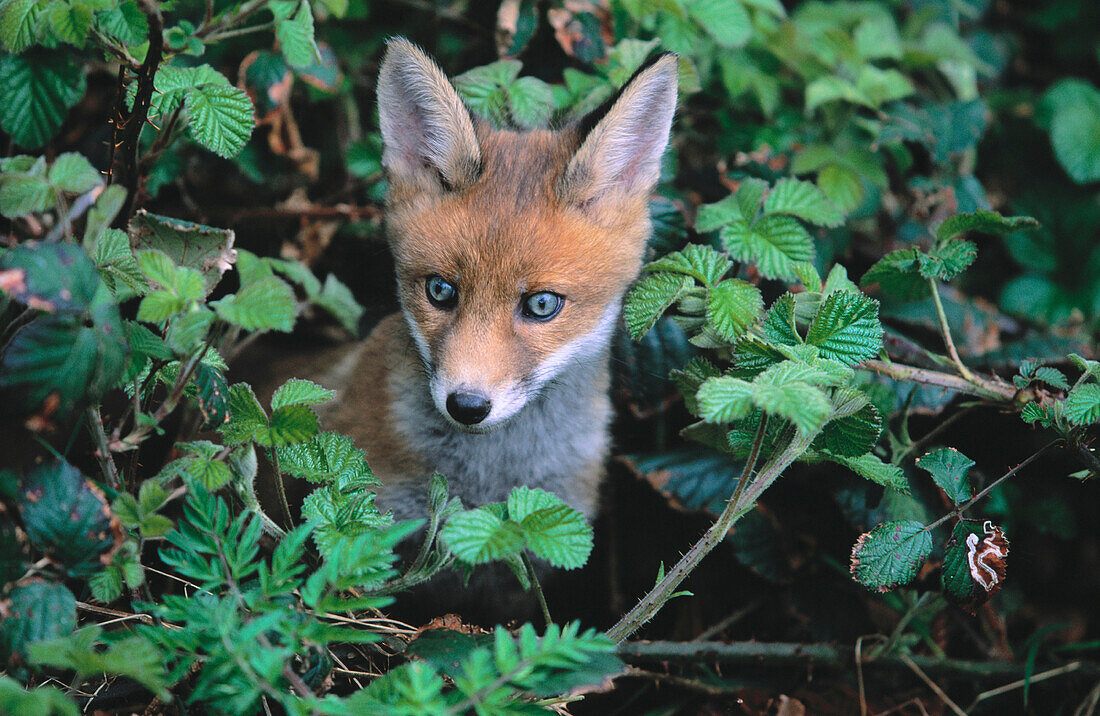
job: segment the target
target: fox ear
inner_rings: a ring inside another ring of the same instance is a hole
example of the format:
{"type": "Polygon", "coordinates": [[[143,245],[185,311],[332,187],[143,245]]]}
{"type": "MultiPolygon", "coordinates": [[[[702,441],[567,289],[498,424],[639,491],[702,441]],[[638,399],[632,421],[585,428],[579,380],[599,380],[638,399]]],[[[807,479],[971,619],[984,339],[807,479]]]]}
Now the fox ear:
{"type": "Polygon", "coordinates": [[[481,156],[470,113],[443,72],[421,49],[403,38],[393,38],[389,42],[379,73],[377,93],[383,149],[383,165],[389,171],[394,184],[435,191],[445,187],[455,189],[467,186],[478,178],[481,156]]]}
{"type": "Polygon", "coordinates": [[[596,204],[606,198],[614,200],[648,194],[659,179],[661,157],[666,148],[677,98],[678,57],[671,53],[665,53],[638,71],[613,100],[581,122],[579,129],[585,139],[569,163],[562,180],[562,195],[565,200],[580,205],[596,204]],[[585,126],[592,126],[585,135],[585,126]]]}

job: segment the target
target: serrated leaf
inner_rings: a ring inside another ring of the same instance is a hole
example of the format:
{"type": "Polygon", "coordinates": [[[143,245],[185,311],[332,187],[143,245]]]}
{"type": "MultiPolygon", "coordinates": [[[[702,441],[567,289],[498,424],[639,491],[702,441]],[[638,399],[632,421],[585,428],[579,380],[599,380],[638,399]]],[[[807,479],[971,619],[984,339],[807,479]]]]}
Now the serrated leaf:
{"type": "Polygon", "coordinates": [[[297,312],[297,306],[293,290],[283,281],[274,277],[268,277],[245,286],[235,294],[211,303],[221,318],[232,324],[250,330],[277,330],[283,332],[292,331],[297,312]]]}
{"type": "Polygon", "coordinates": [[[380,514],[375,504],[375,494],[369,490],[357,489],[346,495],[326,485],[315,490],[307,497],[302,506],[302,516],[313,528],[313,539],[322,555],[329,559],[335,557],[341,546],[347,545],[349,539],[378,533],[379,528],[392,524],[392,517],[380,514]]]}
{"type": "Polygon", "coordinates": [[[77,245],[64,243],[40,244],[29,242],[17,246],[0,256],[0,289],[19,302],[40,311],[52,313],[78,314],[88,310],[100,283],[95,267],[83,249],[77,245]]]}
{"type": "Polygon", "coordinates": [[[518,553],[524,546],[523,530],[518,523],[504,520],[489,510],[483,509],[475,509],[454,516],[449,519],[441,532],[441,538],[457,559],[470,564],[481,564],[502,559],[518,553]]]}
{"type": "Polygon", "coordinates": [[[8,657],[14,653],[26,658],[32,644],[67,634],[76,628],[76,610],[75,597],[63,584],[49,583],[36,579],[15,587],[8,596],[4,620],[0,622],[0,656],[8,657]]]}
{"type": "Polygon", "coordinates": [[[326,278],[320,292],[311,298],[313,304],[323,309],[335,317],[344,328],[354,335],[358,335],[359,327],[359,321],[365,309],[355,299],[349,288],[330,273],[326,278]]]}
{"type": "Polygon", "coordinates": [[[82,3],[52,2],[46,8],[44,18],[54,36],[62,41],[80,48],[84,48],[93,19],[92,10],[82,3]]]}
{"type": "Polygon", "coordinates": [[[753,385],[747,382],[736,378],[723,376],[708,379],[702,384],[696,394],[699,415],[709,422],[716,423],[729,423],[746,417],[753,408],[753,385]]]}
{"type": "Polygon", "coordinates": [[[932,550],[933,543],[931,534],[920,522],[904,520],[887,522],[879,525],[869,532],[861,535],[853,550],[851,558],[851,572],[856,581],[867,587],[884,593],[912,581],[932,550]]]}
{"type": "Polygon", "coordinates": [[[257,443],[266,446],[280,446],[289,445],[306,441],[319,432],[319,424],[317,416],[307,407],[303,405],[288,405],[273,410],[267,430],[260,430],[254,438],[257,443]]]}
{"type": "Polygon", "coordinates": [[[977,248],[972,242],[954,239],[942,243],[934,248],[927,254],[921,252],[917,253],[919,274],[926,278],[948,281],[961,273],[973,263],[977,254],[977,248]]]}
{"type": "Polygon", "coordinates": [[[812,239],[804,227],[793,217],[781,215],[767,215],[752,224],[742,221],[731,222],[722,228],[719,235],[723,247],[736,259],[756,264],[760,273],[769,278],[793,281],[798,279],[793,267],[796,263],[812,261],[814,257],[814,248],[812,239]]]}
{"type": "Polygon", "coordinates": [[[508,505],[509,519],[521,524],[527,545],[535,554],[558,568],[573,569],[583,566],[586,562],[593,546],[592,529],[581,513],[565,504],[559,497],[543,490],[517,487],[509,494],[508,505]]]}
{"type": "Polygon", "coordinates": [[[205,340],[214,321],[214,313],[204,307],[176,316],[169,321],[167,336],[167,342],[170,347],[177,355],[182,357],[192,354],[205,340]]]}
{"type": "Polygon", "coordinates": [[[356,448],[350,437],[330,432],[322,432],[308,441],[278,448],[280,467],[284,472],[312,482],[333,482],[338,489],[361,488],[380,484],[367,465],[364,452],[356,448]]]}
{"type": "Polygon", "coordinates": [[[175,266],[192,269],[202,274],[206,295],[210,292],[219,281],[224,273],[236,260],[236,254],[232,247],[235,239],[234,231],[227,229],[221,229],[138,210],[129,224],[128,231],[135,256],[148,249],[159,251],[167,255],[175,266]]]}
{"type": "Polygon", "coordinates": [[[1070,393],[1064,404],[1064,414],[1069,421],[1077,425],[1089,425],[1100,421],[1100,385],[1093,383],[1087,383],[1079,386],[1070,393]]]}
{"type": "Polygon", "coordinates": [[[830,416],[832,407],[828,399],[820,388],[798,380],[783,382],[766,380],[766,372],[753,381],[753,404],[767,413],[787,419],[804,434],[809,435],[822,428],[830,416]]]}
{"type": "Polygon", "coordinates": [[[309,0],[278,0],[268,5],[276,19],[276,33],[283,55],[292,66],[300,68],[315,64],[321,58],[315,39],[314,22],[309,0]]]}
{"type": "Polygon", "coordinates": [[[670,306],[686,291],[694,285],[691,277],[673,273],[660,272],[644,276],[634,285],[626,299],[624,309],[624,321],[631,338],[638,341],[647,333],[670,306]]]}
{"type": "Polygon", "coordinates": [[[1065,375],[1058,369],[1048,366],[1038,367],[1033,377],[1053,387],[1063,390],[1070,390],[1070,385],[1065,375]]]}
{"type": "Polygon", "coordinates": [[[895,465],[883,462],[880,458],[873,454],[869,453],[854,458],[822,453],[822,457],[836,463],[846,466],[858,475],[870,481],[884,486],[904,495],[909,495],[911,491],[908,483],[901,468],[895,465]]]}
{"type": "Polygon", "coordinates": [[[904,249],[889,253],[877,262],[865,273],[860,282],[860,286],[866,289],[876,284],[885,292],[904,301],[916,300],[930,295],[930,288],[927,282],[919,273],[918,251],[914,249],[904,249]]]}
{"type": "Polygon", "coordinates": [[[27,473],[22,482],[19,497],[19,509],[29,541],[36,548],[50,555],[53,560],[65,566],[71,575],[85,575],[97,571],[110,561],[111,555],[121,544],[124,535],[120,524],[111,511],[103,493],[70,464],[58,460],[41,464],[27,473]]]}
{"type": "Polygon", "coordinates": [[[245,91],[231,86],[210,85],[191,89],[186,94],[184,103],[189,115],[188,131],[196,141],[222,157],[231,158],[239,154],[251,135],[254,123],[252,102],[245,91]]]}
{"type": "Polygon", "coordinates": [[[732,267],[732,263],[723,255],[708,246],[696,244],[688,244],[683,250],[673,252],[647,265],[644,271],[651,272],[672,272],[693,277],[708,287],[714,286],[732,267]]]}
{"type": "Polygon", "coordinates": [[[726,224],[733,221],[746,220],[742,212],[736,195],[732,194],[715,203],[700,206],[696,214],[695,229],[699,234],[719,229],[726,224]]]}
{"type": "Polygon", "coordinates": [[[149,27],[147,19],[133,0],[125,0],[116,7],[106,10],[100,10],[95,13],[97,27],[105,34],[116,39],[124,45],[129,46],[139,45],[148,40],[149,27]]]}
{"type": "Polygon", "coordinates": [[[88,583],[94,598],[101,603],[108,604],[119,598],[122,593],[123,582],[121,569],[114,566],[108,566],[88,579],[88,583]]]}
{"type": "Polygon", "coordinates": [[[266,428],[268,424],[267,416],[249,385],[244,383],[239,383],[231,386],[229,392],[229,420],[219,428],[227,444],[233,445],[251,441],[258,432],[266,428]]]}
{"type": "Polygon", "coordinates": [[[111,290],[116,300],[120,302],[126,298],[147,291],[150,287],[139,269],[134,256],[131,250],[128,237],[123,231],[104,227],[94,241],[91,251],[91,256],[99,272],[101,278],[111,290]]]}
{"type": "Polygon", "coordinates": [[[289,405],[304,405],[308,406],[321,404],[330,400],[335,396],[335,391],[327,389],[310,381],[301,379],[291,379],[276,390],[271,399],[271,406],[273,410],[289,405]]]}
{"type": "Polygon", "coordinates": [[[793,294],[788,293],[775,300],[766,313],[763,324],[764,337],[770,342],[786,345],[798,345],[802,343],[802,339],[798,334],[795,321],[795,298],[793,294]]]}
{"type": "Polygon", "coordinates": [[[937,485],[941,487],[949,498],[957,504],[968,500],[973,496],[968,475],[970,468],[974,466],[975,462],[953,448],[940,448],[926,454],[915,461],[917,466],[930,473],[937,485]]]}
{"type": "Polygon", "coordinates": [[[713,39],[720,47],[733,48],[741,47],[747,43],[751,37],[753,28],[751,19],[745,7],[739,2],[727,0],[692,0],[685,5],[689,14],[713,39]]]}
{"type": "Polygon", "coordinates": [[[4,101],[0,103],[0,127],[9,134],[16,144],[29,149],[39,148],[50,140],[60,128],[69,109],[77,103],[85,93],[86,84],[82,65],[72,61],[66,53],[54,52],[35,52],[22,55],[0,56],[0,87],[4,87],[4,101]]]}
{"type": "Polygon", "coordinates": [[[509,88],[509,104],[511,115],[518,126],[527,129],[547,127],[553,111],[553,91],[550,85],[534,77],[521,77],[511,84],[509,88]]]}
{"type": "Polygon", "coordinates": [[[831,420],[824,428],[820,437],[826,450],[835,455],[854,458],[869,452],[877,441],[882,429],[882,420],[876,408],[869,403],[854,414],[831,420]]]}
{"type": "Polygon", "coordinates": [[[720,336],[732,344],[742,336],[748,328],[756,323],[763,309],[763,300],[758,288],[738,279],[729,279],[721,282],[708,291],[706,309],[706,318],[720,336]]]}
{"type": "Polygon", "coordinates": [[[57,188],[65,192],[78,194],[86,192],[102,183],[103,177],[87,159],[80,154],[68,152],[59,155],[49,169],[48,178],[50,183],[57,188]]]}
{"type": "Polygon", "coordinates": [[[836,208],[819,188],[812,183],[792,178],[785,178],[778,181],[765,198],[764,209],[766,213],[792,215],[812,223],[829,227],[836,227],[842,225],[844,218],[843,213],[836,208]]]}
{"type": "Polygon", "coordinates": [[[994,234],[1004,234],[1038,227],[1039,223],[1033,217],[1023,216],[1004,217],[998,212],[986,210],[979,210],[974,212],[956,214],[946,219],[936,228],[935,233],[938,239],[944,241],[971,231],[994,234]]]}
{"type": "Polygon", "coordinates": [[[878,319],[878,302],[861,294],[846,292],[834,292],[825,298],[807,333],[806,342],[817,347],[823,357],[837,360],[849,366],[858,364],[877,355],[882,346],[883,329],[878,319]]]}
{"type": "Polygon", "coordinates": [[[16,174],[4,176],[0,182],[0,215],[10,219],[18,218],[33,213],[41,213],[56,206],[56,199],[52,187],[46,179],[37,176],[16,174]]]}
{"type": "Polygon", "coordinates": [[[42,4],[37,0],[9,0],[0,4],[0,39],[7,50],[14,54],[20,54],[36,42],[36,25],[42,4]]]}

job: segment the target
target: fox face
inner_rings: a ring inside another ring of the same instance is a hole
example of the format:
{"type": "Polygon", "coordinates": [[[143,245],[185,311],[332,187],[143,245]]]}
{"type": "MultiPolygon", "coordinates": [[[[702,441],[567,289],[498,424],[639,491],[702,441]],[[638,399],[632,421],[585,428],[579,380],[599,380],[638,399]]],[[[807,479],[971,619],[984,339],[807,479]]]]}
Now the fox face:
{"type": "Polygon", "coordinates": [[[384,147],[383,159],[390,181],[386,227],[396,266],[399,301],[427,373],[430,395],[439,412],[458,429],[483,433],[509,420],[539,395],[549,382],[579,361],[605,357],[624,293],[639,271],[649,233],[648,196],[657,178],[676,102],[676,59],[665,55],[639,72],[614,100],[585,121],[554,131],[511,132],[474,120],[443,73],[418,49],[403,39],[390,42],[379,76],[379,108],[384,147]]]}

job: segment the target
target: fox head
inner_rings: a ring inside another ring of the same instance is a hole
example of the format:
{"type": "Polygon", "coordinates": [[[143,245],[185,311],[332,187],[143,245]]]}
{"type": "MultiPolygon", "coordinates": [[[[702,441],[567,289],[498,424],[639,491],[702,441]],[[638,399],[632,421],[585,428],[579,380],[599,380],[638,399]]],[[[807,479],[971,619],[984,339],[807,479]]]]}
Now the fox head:
{"type": "Polygon", "coordinates": [[[648,202],[667,143],[677,97],[677,59],[664,54],[638,72],[611,101],[584,120],[554,131],[518,132],[494,129],[473,116],[442,71],[418,47],[403,39],[391,39],[379,73],[378,97],[384,164],[389,180],[387,231],[396,266],[399,299],[411,333],[425,365],[434,406],[457,428],[484,433],[518,413],[546,384],[578,362],[605,355],[624,294],[639,271],[650,230],[648,202]]]}

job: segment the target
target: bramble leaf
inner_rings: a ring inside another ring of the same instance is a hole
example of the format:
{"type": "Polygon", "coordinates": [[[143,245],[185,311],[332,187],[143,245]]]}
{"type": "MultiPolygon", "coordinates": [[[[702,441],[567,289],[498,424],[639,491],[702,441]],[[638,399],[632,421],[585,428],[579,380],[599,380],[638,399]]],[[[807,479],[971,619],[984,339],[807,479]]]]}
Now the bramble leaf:
{"type": "Polygon", "coordinates": [[[783,178],[776,183],[764,200],[764,209],[767,214],[785,214],[795,216],[811,223],[831,227],[841,226],[844,219],[843,213],[834,206],[819,188],[810,182],[789,178],[783,178]]]}
{"type": "Polygon", "coordinates": [[[221,318],[232,324],[250,330],[275,330],[288,333],[292,330],[297,313],[297,306],[293,290],[286,282],[272,276],[257,281],[245,286],[235,294],[211,303],[221,318]]]}
{"type": "Polygon", "coordinates": [[[1066,418],[1071,422],[1077,425],[1089,425],[1100,421],[1100,384],[1092,383],[1087,383],[1079,386],[1071,392],[1065,401],[1064,409],[1066,418]]]}
{"type": "Polygon", "coordinates": [[[186,94],[184,103],[189,115],[188,131],[196,141],[222,157],[231,158],[239,154],[251,135],[254,122],[252,102],[245,91],[229,85],[208,85],[191,88],[186,94]]]}
{"type": "Polygon", "coordinates": [[[624,320],[629,334],[635,340],[640,340],[643,335],[649,331],[661,316],[683,293],[694,285],[691,277],[669,272],[661,272],[644,276],[634,285],[626,299],[624,310],[624,320]]]}
{"type": "Polygon", "coordinates": [[[502,559],[517,554],[523,549],[524,541],[523,531],[520,525],[513,521],[506,521],[490,510],[483,508],[478,508],[454,516],[449,519],[439,535],[457,559],[470,564],[481,564],[502,559]]]}
{"type": "Polygon", "coordinates": [[[814,260],[814,247],[810,235],[798,220],[789,216],[775,214],[765,216],[752,224],[745,221],[735,221],[723,226],[719,236],[723,246],[735,259],[755,263],[760,273],[769,278],[796,281],[795,264],[814,260]]]}
{"type": "Polygon", "coordinates": [[[534,554],[546,560],[556,567],[567,569],[579,568],[587,562],[593,546],[593,531],[581,513],[565,504],[559,497],[544,490],[516,487],[509,496],[508,503],[509,519],[520,523],[527,545],[534,554]]]}
{"type": "Polygon", "coordinates": [[[930,473],[937,485],[941,487],[950,499],[957,504],[969,500],[972,496],[972,490],[968,474],[970,469],[976,463],[954,448],[940,448],[928,453],[916,460],[916,465],[930,473]]]}
{"type": "Polygon", "coordinates": [[[977,255],[977,247],[971,242],[963,240],[952,239],[944,242],[934,248],[928,254],[917,252],[919,274],[925,278],[949,281],[962,272],[972,264],[977,255]]]}
{"type": "Polygon", "coordinates": [[[728,279],[721,282],[708,291],[706,309],[706,318],[722,338],[733,344],[759,319],[763,306],[763,300],[758,288],[738,279],[728,279]]]}
{"type": "Polygon", "coordinates": [[[331,400],[335,395],[335,391],[326,389],[310,381],[301,379],[291,379],[276,390],[271,399],[271,406],[274,411],[286,405],[317,405],[331,400]]]}
{"type": "Polygon", "coordinates": [[[4,100],[0,104],[0,127],[9,134],[16,144],[29,149],[39,148],[50,140],[60,128],[69,109],[77,103],[85,93],[86,83],[82,65],[75,62],[65,53],[57,52],[34,53],[0,56],[0,85],[4,92],[4,100]]]}
{"type": "Polygon", "coordinates": [[[732,267],[732,262],[727,258],[709,246],[689,243],[683,250],[673,252],[647,265],[644,270],[648,272],[670,272],[693,277],[708,287],[715,285],[732,267]]]}
{"type": "Polygon", "coordinates": [[[856,581],[869,588],[885,592],[908,583],[914,578],[932,550],[933,542],[931,533],[919,522],[908,520],[884,522],[861,536],[854,546],[851,557],[851,573],[856,581]]]}
{"type": "Polygon", "coordinates": [[[971,231],[994,234],[1004,234],[1039,227],[1038,223],[1033,217],[1023,216],[1004,217],[998,212],[986,210],[979,210],[974,212],[956,214],[946,219],[936,228],[935,233],[938,239],[945,241],[971,231]]]}
{"type": "Polygon", "coordinates": [[[919,272],[919,252],[915,249],[903,249],[889,253],[873,265],[863,276],[860,282],[862,288],[867,289],[876,284],[886,293],[905,301],[917,300],[929,296],[931,291],[927,281],[919,272]]]}
{"type": "Polygon", "coordinates": [[[878,318],[878,301],[857,293],[838,291],[827,295],[809,328],[806,338],[807,343],[818,347],[822,357],[834,359],[851,366],[875,356],[882,347],[883,328],[878,318]]]}

